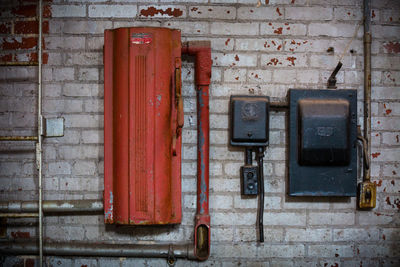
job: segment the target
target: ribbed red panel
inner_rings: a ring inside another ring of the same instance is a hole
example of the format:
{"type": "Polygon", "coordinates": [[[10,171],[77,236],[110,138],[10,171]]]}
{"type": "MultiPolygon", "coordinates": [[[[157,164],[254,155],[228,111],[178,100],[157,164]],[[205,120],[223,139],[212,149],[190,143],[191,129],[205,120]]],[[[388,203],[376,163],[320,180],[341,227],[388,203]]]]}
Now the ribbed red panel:
{"type": "Polygon", "coordinates": [[[104,125],[105,137],[105,159],[104,196],[105,218],[106,223],[129,224],[172,224],[181,222],[181,135],[177,125],[177,110],[175,88],[175,74],[176,68],[180,69],[181,46],[180,31],[162,28],[121,28],[113,30],[106,30],[104,58],[105,68],[104,88],[105,92],[105,121],[104,125]],[[173,138],[177,138],[175,148],[173,142],[173,138]],[[172,150],[177,150],[175,155],[172,150]]]}

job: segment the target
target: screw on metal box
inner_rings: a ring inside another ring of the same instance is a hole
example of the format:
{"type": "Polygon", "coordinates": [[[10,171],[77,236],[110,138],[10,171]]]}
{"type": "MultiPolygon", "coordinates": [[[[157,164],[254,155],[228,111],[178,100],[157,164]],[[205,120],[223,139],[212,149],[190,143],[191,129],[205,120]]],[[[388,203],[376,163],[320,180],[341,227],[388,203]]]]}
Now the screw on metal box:
{"type": "Polygon", "coordinates": [[[258,219],[259,237],[259,242],[264,242],[263,225],[264,194],[263,160],[265,147],[269,144],[269,97],[263,96],[231,96],[230,101],[230,144],[234,146],[241,146],[246,148],[246,160],[245,165],[241,167],[240,171],[241,177],[241,194],[247,196],[252,196],[259,195],[258,219]],[[252,162],[253,150],[256,154],[258,166],[253,166],[252,162]]]}

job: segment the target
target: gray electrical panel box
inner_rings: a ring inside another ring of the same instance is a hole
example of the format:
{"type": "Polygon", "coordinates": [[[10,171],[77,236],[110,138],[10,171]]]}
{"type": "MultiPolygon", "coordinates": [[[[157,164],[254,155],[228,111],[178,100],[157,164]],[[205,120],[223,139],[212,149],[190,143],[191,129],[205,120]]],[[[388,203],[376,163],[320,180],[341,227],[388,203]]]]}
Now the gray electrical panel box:
{"type": "Polygon", "coordinates": [[[356,137],[357,115],[357,90],[313,90],[291,89],[289,93],[290,114],[289,125],[290,129],[289,181],[289,195],[294,196],[356,196],[357,163],[356,137]]]}

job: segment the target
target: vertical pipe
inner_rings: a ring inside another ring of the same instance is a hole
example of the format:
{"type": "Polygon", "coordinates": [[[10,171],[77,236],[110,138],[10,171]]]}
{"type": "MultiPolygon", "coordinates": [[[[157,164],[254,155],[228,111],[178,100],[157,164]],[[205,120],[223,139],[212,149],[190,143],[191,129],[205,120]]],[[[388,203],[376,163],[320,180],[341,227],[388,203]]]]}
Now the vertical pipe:
{"type": "MultiPolygon", "coordinates": [[[[370,161],[371,149],[371,38],[372,40],[370,27],[371,19],[370,0],[364,0],[364,136],[367,141],[367,154],[365,155],[370,161]]],[[[369,181],[370,179],[370,168],[366,168],[366,166],[364,163],[364,180],[369,181]]]]}
{"type": "Polygon", "coordinates": [[[210,251],[210,226],[209,203],[209,87],[211,75],[211,68],[212,64],[211,55],[211,45],[209,41],[194,41],[182,44],[182,53],[195,56],[195,72],[197,92],[197,129],[198,133],[197,186],[197,210],[195,218],[194,241],[194,255],[199,260],[205,260],[209,257],[210,251]]]}
{"type": "Polygon", "coordinates": [[[252,148],[250,147],[246,147],[246,165],[252,165],[252,148]]]}
{"type": "Polygon", "coordinates": [[[259,186],[259,198],[258,217],[259,237],[260,244],[261,243],[265,242],[264,241],[263,220],[264,206],[264,178],[263,163],[264,151],[264,147],[259,147],[258,150],[258,156],[259,186]]]}
{"type": "Polygon", "coordinates": [[[39,266],[42,267],[43,265],[43,207],[42,202],[43,198],[42,193],[42,126],[43,128],[42,121],[42,15],[43,17],[42,10],[43,12],[42,4],[42,0],[39,0],[39,37],[38,44],[39,48],[38,55],[38,133],[37,131],[38,139],[36,151],[36,155],[38,172],[39,202],[39,266]]]}

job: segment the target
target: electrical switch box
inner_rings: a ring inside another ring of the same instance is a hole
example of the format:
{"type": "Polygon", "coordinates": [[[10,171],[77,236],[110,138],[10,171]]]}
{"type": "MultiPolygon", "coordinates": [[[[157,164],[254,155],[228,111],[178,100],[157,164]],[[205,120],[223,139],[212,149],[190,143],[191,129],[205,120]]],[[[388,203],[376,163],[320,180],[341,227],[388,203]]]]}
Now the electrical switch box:
{"type": "Polygon", "coordinates": [[[258,193],[258,167],[256,166],[250,165],[246,165],[241,167],[241,191],[243,195],[257,195],[258,193]]]}
{"type": "Polygon", "coordinates": [[[267,146],[269,139],[269,97],[263,96],[231,96],[230,104],[231,120],[231,133],[231,145],[238,146],[267,146]]]}
{"type": "Polygon", "coordinates": [[[289,195],[296,196],[355,196],[357,189],[356,183],[357,173],[356,129],[357,119],[357,90],[309,90],[291,89],[289,93],[290,111],[290,123],[289,188],[289,195]]]}

